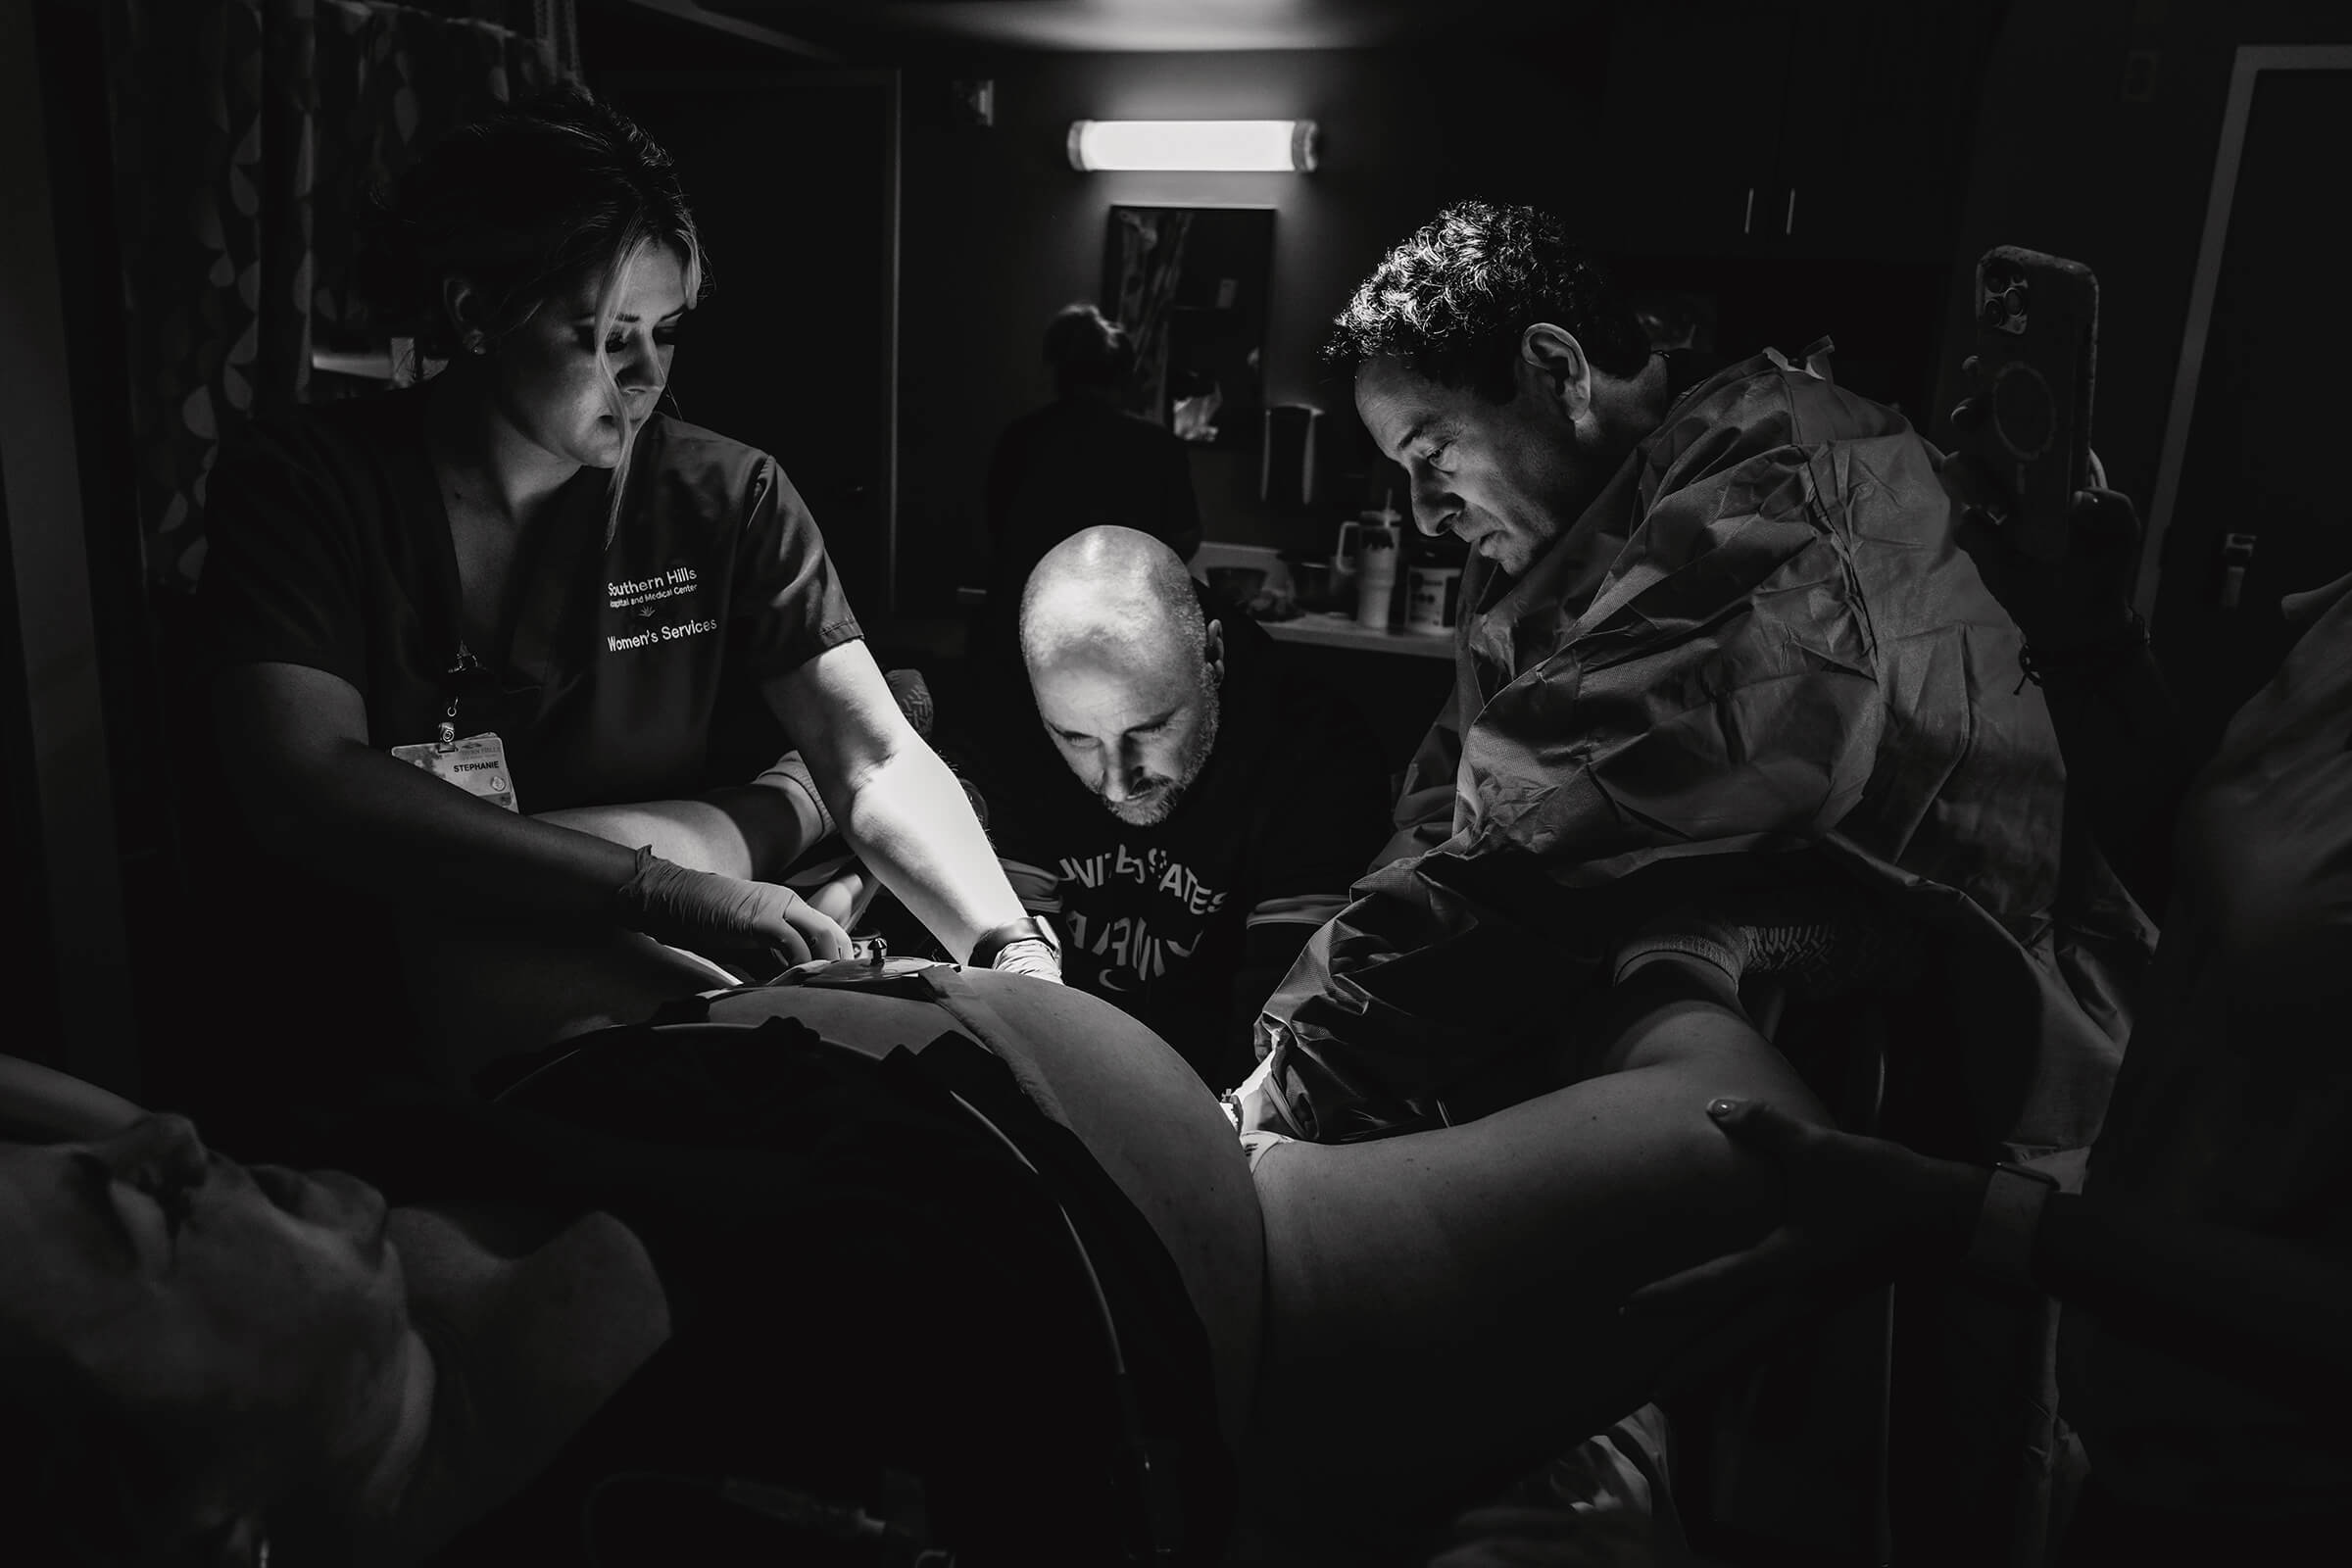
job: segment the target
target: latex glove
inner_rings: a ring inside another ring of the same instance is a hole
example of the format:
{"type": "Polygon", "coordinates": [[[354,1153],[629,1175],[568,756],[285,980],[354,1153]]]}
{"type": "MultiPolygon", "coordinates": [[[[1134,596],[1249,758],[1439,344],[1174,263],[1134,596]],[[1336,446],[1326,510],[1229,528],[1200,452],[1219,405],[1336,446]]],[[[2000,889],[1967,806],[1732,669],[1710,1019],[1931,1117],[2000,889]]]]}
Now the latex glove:
{"type": "Polygon", "coordinates": [[[1260,1058],[1256,1066],[1239,1086],[1221,1099],[1239,1133],[1270,1131],[1288,1136],[1295,1133],[1270,1086],[1275,1063],[1271,1051],[1260,1058]]]}
{"type": "Polygon", "coordinates": [[[1006,944],[996,956],[990,967],[995,971],[1021,974],[1059,985],[1063,983],[1058,960],[1050,944],[1031,938],[1006,944]]]}
{"type": "Polygon", "coordinates": [[[836,959],[850,956],[850,941],[840,925],[786,887],[691,869],[656,857],[648,847],[638,849],[634,873],[616,896],[622,922],[658,940],[715,957],[748,950],[767,953],[787,966],[815,958],[836,959]]]}
{"type": "Polygon", "coordinates": [[[1764,1102],[1720,1099],[1709,1103],[1706,1112],[1736,1147],[1775,1166],[1784,1189],[1780,1223],[1756,1244],[1642,1287],[1625,1302],[1625,1313],[1708,1312],[1730,1308],[1778,1288],[1866,1268],[1886,1273],[1908,1252],[1964,1255],[1990,1175],[1981,1167],[1931,1158],[1890,1142],[1848,1135],[1798,1120],[1764,1102]]]}

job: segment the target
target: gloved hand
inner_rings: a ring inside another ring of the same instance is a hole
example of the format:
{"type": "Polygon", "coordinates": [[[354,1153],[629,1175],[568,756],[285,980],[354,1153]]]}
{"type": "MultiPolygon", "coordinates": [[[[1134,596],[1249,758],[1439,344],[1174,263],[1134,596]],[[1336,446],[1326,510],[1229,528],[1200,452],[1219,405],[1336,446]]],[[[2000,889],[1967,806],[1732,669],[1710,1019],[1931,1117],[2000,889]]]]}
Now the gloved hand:
{"type": "Polygon", "coordinates": [[[634,874],[615,896],[622,923],[665,943],[716,957],[748,951],[768,954],[787,966],[814,958],[835,959],[850,956],[850,941],[840,925],[786,887],[691,869],[656,857],[648,847],[637,850],[634,874]]]}
{"type": "Polygon", "coordinates": [[[1058,960],[1051,945],[1033,938],[1009,943],[997,954],[990,967],[996,971],[1021,974],[1058,984],[1063,982],[1058,960]]]}

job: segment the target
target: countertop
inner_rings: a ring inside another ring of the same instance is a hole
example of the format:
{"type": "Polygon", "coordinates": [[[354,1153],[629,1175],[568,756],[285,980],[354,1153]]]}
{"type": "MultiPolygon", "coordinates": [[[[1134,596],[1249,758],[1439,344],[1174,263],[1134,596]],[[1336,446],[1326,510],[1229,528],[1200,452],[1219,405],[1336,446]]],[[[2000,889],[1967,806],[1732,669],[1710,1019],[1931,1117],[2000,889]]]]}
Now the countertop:
{"type": "Polygon", "coordinates": [[[1358,625],[1351,614],[1340,612],[1303,613],[1291,619],[1257,621],[1263,630],[1278,640],[1361,651],[1451,660],[1455,648],[1452,630],[1435,633],[1375,630],[1358,625]]]}

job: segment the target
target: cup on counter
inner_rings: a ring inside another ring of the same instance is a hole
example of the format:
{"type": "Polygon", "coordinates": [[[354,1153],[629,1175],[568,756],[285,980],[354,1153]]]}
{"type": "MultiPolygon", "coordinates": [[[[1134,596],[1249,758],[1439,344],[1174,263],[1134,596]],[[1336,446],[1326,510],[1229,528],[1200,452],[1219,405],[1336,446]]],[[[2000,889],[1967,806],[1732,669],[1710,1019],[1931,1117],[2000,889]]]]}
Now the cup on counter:
{"type": "Polygon", "coordinates": [[[1460,567],[1452,565],[1422,565],[1411,568],[1408,575],[1406,630],[1417,634],[1440,635],[1452,631],[1458,622],[1460,567]]]}

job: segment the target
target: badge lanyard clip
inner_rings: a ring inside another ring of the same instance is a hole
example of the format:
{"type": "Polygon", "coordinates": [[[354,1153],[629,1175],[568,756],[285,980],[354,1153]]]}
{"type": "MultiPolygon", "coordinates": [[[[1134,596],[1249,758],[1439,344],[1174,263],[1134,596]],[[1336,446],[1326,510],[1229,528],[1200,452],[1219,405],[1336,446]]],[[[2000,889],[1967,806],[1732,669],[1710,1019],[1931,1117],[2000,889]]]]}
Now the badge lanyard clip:
{"type": "Polygon", "coordinates": [[[457,742],[457,720],[465,689],[478,680],[488,672],[461,640],[456,659],[445,673],[444,686],[446,701],[443,719],[438,726],[436,744],[443,752],[453,749],[457,742]]]}

